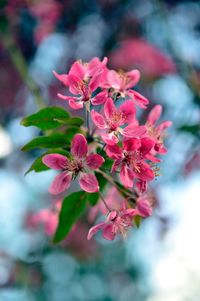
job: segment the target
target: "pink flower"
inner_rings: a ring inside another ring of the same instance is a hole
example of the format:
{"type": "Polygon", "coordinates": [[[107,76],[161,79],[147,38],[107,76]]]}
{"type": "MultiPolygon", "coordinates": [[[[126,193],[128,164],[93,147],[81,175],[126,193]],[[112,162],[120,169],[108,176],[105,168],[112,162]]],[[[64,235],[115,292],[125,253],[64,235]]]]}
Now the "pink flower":
{"type": "Polygon", "coordinates": [[[69,91],[76,96],[66,96],[59,93],[58,97],[69,102],[70,107],[76,110],[83,108],[84,104],[91,102],[92,104],[97,105],[101,104],[105,102],[107,98],[107,92],[103,91],[94,97],[93,98],[92,93],[99,87],[101,82],[104,78],[106,73],[106,69],[107,57],[101,62],[97,57],[92,59],[89,63],[83,63],[80,61],[76,61],[72,66],[68,74],[59,74],[53,71],[54,74],[64,85],[69,87],[69,91]]]}
{"type": "Polygon", "coordinates": [[[138,126],[138,122],[136,120],[135,114],[136,114],[134,106],[132,101],[130,100],[125,101],[117,110],[112,99],[109,97],[104,106],[104,116],[101,114],[93,110],[91,112],[91,116],[94,123],[97,127],[103,131],[101,135],[103,141],[107,144],[112,145],[116,144],[119,140],[118,138],[119,134],[120,134],[126,137],[137,137],[145,134],[146,130],[145,126],[138,126]],[[130,124],[126,127],[121,129],[121,125],[130,124]]]}
{"type": "Polygon", "coordinates": [[[120,178],[125,187],[132,188],[134,179],[137,178],[143,181],[152,181],[154,178],[154,172],[146,161],[146,157],[149,153],[154,145],[154,141],[150,139],[146,137],[139,139],[135,138],[124,140],[122,148],[117,145],[106,145],[106,151],[107,155],[114,160],[114,163],[111,171],[115,171],[120,166],[120,178]]]}
{"type": "MultiPolygon", "coordinates": [[[[167,150],[164,145],[163,143],[163,139],[165,134],[165,130],[170,126],[171,126],[172,122],[170,121],[165,121],[156,126],[156,124],[162,113],[162,106],[160,105],[156,105],[150,112],[147,118],[147,120],[146,125],[149,137],[154,140],[154,147],[153,149],[155,153],[158,153],[163,154],[167,152],[167,150]]],[[[159,160],[149,155],[149,159],[156,162],[159,161],[159,160]]]]}
{"type": "Polygon", "coordinates": [[[139,68],[143,74],[149,77],[157,77],[162,75],[176,72],[176,68],[175,64],[171,58],[166,55],[158,48],[153,45],[149,44],[146,40],[142,39],[134,38],[130,38],[132,39],[127,39],[121,42],[119,47],[111,53],[110,58],[111,65],[115,68],[121,69],[130,70],[130,68],[139,68]]]}
{"type": "Polygon", "coordinates": [[[36,213],[29,215],[27,219],[28,225],[28,227],[37,227],[42,224],[44,225],[44,229],[45,233],[49,236],[53,235],[57,227],[58,221],[58,217],[61,206],[61,201],[57,201],[53,207],[49,208],[45,208],[36,213]]]}
{"type": "Polygon", "coordinates": [[[127,232],[129,228],[133,226],[133,217],[138,214],[137,213],[135,209],[130,209],[122,208],[121,210],[117,211],[111,211],[108,215],[106,221],[100,223],[94,226],[89,230],[87,238],[89,240],[100,230],[102,230],[103,237],[108,240],[114,240],[115,236],[119,234],[120,235],[121,235],[125,238],[127,232]]]}
{"type": "Polygon", "coordinates": [[[64,191],[70,187],[72,181],[79,175],[79,182],[81,189],[85,190],[85,191],[90,193],[97,192],[99,188],[98,182],[94,174],[90,172],[97,169],[102,165],[104,161],[103,157],[97,154],[93,154],[87,155],[88,149],[87,141],[82,134],[76,134],[72,140],[71,148],[71,152],[72,158],[69,159],[65,156],[58,154],[51,154],[45,155],[42,159],[43,163],[47,166],[55,170],[61,170],[62,172],[57,175],[54,180],[49,189],[49,192],[56,195],[64,191]]]}
{"type": "Polygon", "coordinates": [[[146,105],[150,102],[146,98],[139,93],[130,89],[134,86],[139,82],[140,76],[140,72],[136,69],[135,69],[128,72],[121,72],[123,71],[118,72],[111,70],[107,71],[106,79],[101,85],[102,88],[106,88],[110,90],[111,90],[112,96],[119,96],[124,98],[127,96],[131,98],[138,106],[142,108],[146,108],[146,105]]]}
{"type": "Polygon", "coordinates": [[[147,217],[151,215],[152,215],[152,206],[149,198],[147,194],[146,194],[139,196],[137,200],[136,205],[137,214],[143,217],[147,217]]]}

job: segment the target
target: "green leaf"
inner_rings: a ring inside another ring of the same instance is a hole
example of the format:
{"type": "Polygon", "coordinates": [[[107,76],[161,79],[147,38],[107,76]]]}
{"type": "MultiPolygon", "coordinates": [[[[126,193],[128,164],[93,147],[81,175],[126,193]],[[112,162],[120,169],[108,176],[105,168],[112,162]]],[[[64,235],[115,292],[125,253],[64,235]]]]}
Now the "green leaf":
{"type": "Polygon", "coordinates": [[[96,172],[95,171],[95,175],[97,179],[99,184],[100,190],[101,192],[103,190],[107,182],[107,181],[100,173],[96,172]]]}
{"type": "Polygon", "coordinates": [[[99,197],[99,193],[98,192],[96,193],[88,193],[87,196],[87,201],[91,204],[89,205],[94,206],[98,203],[99,197]]]}
{"type": "Polygon", "coordinates": [[[180,132],[181,131],[187,132],[196,136],[200,136],[200,124],[194,124],[192,125],[184,125],[179,128],[180,132]]]}
{"type": "Polygon", "coordinates": [[[31,126],[35,126],[41,129],[42,130],[48,130],[60,127],[60,122],[57,121],[57,119],[68,118],[70,117],[70,114],[64,109],[60,107],[48,107],[42,109],[36,113],[26,117],[22,119],[21,124],[22,125],[26,127],[31,126]]]}
{"type": "Polygon", "coordinates": [[[78,117],[70,117],[68,118],[56,118],[55,120],[60,123],[68,126],[73,126],[80,127],[84,122],[84,120],[82,118],[78,117]]]}
{"type": "Polygon", "coordinates": [[[28,173],[32,171],[39,172],[45,171],[51,169],[45,165],[42,161],[42,157],[47,154],[57,153],[59,154],[66,155],[67,157],[68,153],[69,152],[59,149],[54,149],[56,150],[51,150],[41,155],[40,157],[36,158],[28,170],[26,171],[25,175],[29,174],[28,173]]]}
{"type": "Polygon", "coordinates": [[[65,134],[56,134],[49,136],[45,136],[37,137],[32,140],[23,146],[21,150],[23,151],[27,151],[38,148],[52,148],[65,147],[69,147],[70,145],[70,143],[65,134]]]}
{"type": "Polygon", "coordinates": [[[67,235],[70,231],[72,227],[80,216],[84,211],[86,207],[87,192],[79,191],[71,194],[64,198],[62,205],[62,206],[59,217],[59,221],[53,241],[55,243],[57,243],[63,240],[67,235]]]}
{"type": "Polygon", "coordinates": [[[137,228],[139,228],[141,223],[142,218],[140,217],[142,216],[136,215],[134,218],[134,222],[137,228]]]}

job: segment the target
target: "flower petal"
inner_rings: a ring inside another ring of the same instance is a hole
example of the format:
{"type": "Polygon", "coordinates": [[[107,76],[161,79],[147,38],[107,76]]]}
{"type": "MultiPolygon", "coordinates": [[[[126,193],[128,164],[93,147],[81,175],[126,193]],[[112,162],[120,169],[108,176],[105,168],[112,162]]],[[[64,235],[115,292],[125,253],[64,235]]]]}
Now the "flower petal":
{"type": "Polygon", "coordinates": [[[97,180],[95,176],[96,175],[91,174],[87,174],[85,173],[80,176],[79,182],[81,189],[82,189],[87,192],[91,193],[99,191],[99,185],[97,180]]]}
{"type": "Polygon", "coordinates": [[[126,76],[127,74],[129,80],[127,84],[126,85],[126,89],[130,88],[134,86],[139,82],[140,78],[140,71],[136,69],[135,69],[133,70],[132,70],[126,73],[126,76]]]}
{"type": "Polygon", "coordinates": [[[127,152],[131,151],[134,151],[140,148],[141,146],[141,139],[137,138],[132,138],[130,139],[124,140],[123,142],[123,146],[124,150],[129,151],[127,152]]]}
{"type": "Polygon", "coordinates": [[[127,94],[128,95],[135,101],[136,105],[137,105],[141,108],[146,109],[147,104],[148,106],[149,101],[148,99],[136,91],[134,90],[129,90],[127,94]]]}
{"type": "Polygon", "coordinates": [[[93,110],[91,112],[91,117],[94,123],[97,127],[101,129],[105,129],[107,125],[106,126],[106,122],[103,116],[97,112],[93,110]]]}
{"type": "Polygon", "coordinates": [[[141,162],[139,166],[138,170],[134,170],[134,175],[138,178],[144,181],[151,181],[153,180],[155,176],[153,171],[149,165],[145,162],[141,162]]]}
{"type": "Polygon", "coordinates": [[[114,132],[110,132],[112,133],[107,134],[109,133],[102,133],[101,136],[102,140],[107,144],[109,145],[113,145],[117,144],[119,140],[117,136],[116,136],[114,132]]]}
{"type": "Polygon", "coordinates": [[[150,151],[154,146],[155,142],[152,139],[145,137],[141,139],[141,145],[140,152],[144,155],[145,155],[150,152],[150,151]]]}
{"type": "Polygon", "coordinates": [[[114,229],[112,222],[111,224],[108,224],[104,226],[102,233],[104,238],[108,240],[114,240],[114,239],[116,235],[116,231],[115,233],[114,229]]]}
{"type": "Polygon", "coordinates": [[[77,134],[73,137],[71,145],[71,151],[72,155],[76,157],[77,158],[84,158],[86,155],[88,151],[88,147],[86,138],[81,134],[77,134]]]}
{"type": "Polygon", "coordinates": [[[135,122],[135,120],[136,110],[134,106],[134,102],[132,100],[129,100],[125,101],[121,106],[120,104],[119,111],[122,112],[123,116],[125,118],[124,125],[125,123],[129,123],[130,124],[135,122]]]}
{"type": "Polygon", "coordinates": [[[116,145],[107,145],[105,149],[106,153],[108,156],[109,157],[113,159],[121,159],[122,157],[122,150],[119,146],[115,144],[116,145]]]}
{"type": "Polygon", "coordinates": [[[110,98],[108,98],[104,106],[104,113],[107,120],[108,118],[108,120],[112,118],[112,116],[117,110],[112,99],[110,98]]]}
{"type": "Polygon", "coordinates": [[[76,61],[76,62],[72,64],[71,69],[70,67],[69,75],[74,75],[80,79],[83,79],[84,77],[85,72],[84,67],[84,66],[80,61],[76,61]]]}
{"type": "Polygon", "coordinates": [[[64,191],[70,187],[71,183],[71,174],[70,174],[66,172],[61,172],[63,173],[58,174],[54,179],[49,189],[49,192],[54,195],[56,195],[64,191]]]}
{"type": "Polygon", "coordinates": [[[109,70],[108,74],[107,75],[107,79],[108,85],[114,88],[115,89],[119,90],[121,88],[122,80],[117,72],[113,70],[109,70]]]}
{"type": "Polygon", "coordinates": [[[105,222],[102,222],[98,224],[90,228],[90,229],[88,233],[87,238],[89,240],[100,230],[104,228],[105,224],[105,222]]]}
{"type": "Polygon", "coordinates": [[[42,162],[47,166],[55,170],[61,170],[66,168],[69,162],[67,157],[60,154],[49,154],[42,157],[42,162]]]}
{"type": "Polygon", "coordinates": [[[127,165],[123,165],[120,172],[120,178],[125,187],[130,188],[132,188],[133,185],[134,175],[133,171],[129,168],[128,169],[127,165]]]}
{"type": "Polygon", "coordinates": [[[66,74],[59,74],[55,71],[53,71],[54,76],[66,86],[68,85],[68,75],[66,74]]]}
{"type": "Polygon", "coordinates": [[[93,105],[99,105],[103,104],[107,101],[108,97],[108,94],[106,90],[103,90],[103,91],[99,93],[94,97],[93,97],[91,101],[93,105]]]}
{"type": "Polygon", "coordinates": [[[87,166],[91,169],[97,169],[101,167],[101,166],[104,162],[105,161],[103,157],[98,154],[90,154],[92,155],[88,155],[86,158],[86,162],[87,166]]]}
{"type": "Polygon", "coordinates": [[[132,138],[133,137],[139,137],[143,136],[146,132],[147,131],[146,126],[141,126],[129,125],[123,129],[122,134],[126,137],[132,138]]]}
{"type": "Polygon", "coordinates": [[[154,125],[160,117],[162,113],[162,107],[161,105],[158,105],[154,106],[152,110],[150,112],[148,116],[147,121],[149,124],[154,125]]]}

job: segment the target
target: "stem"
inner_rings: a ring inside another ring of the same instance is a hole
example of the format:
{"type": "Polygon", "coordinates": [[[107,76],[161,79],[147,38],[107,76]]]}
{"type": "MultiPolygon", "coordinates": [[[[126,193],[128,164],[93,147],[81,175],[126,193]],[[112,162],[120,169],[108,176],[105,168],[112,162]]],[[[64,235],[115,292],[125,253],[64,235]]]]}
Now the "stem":
{"type": "Polygon", "coordinates": [[[86,123],[88,131],[88,136],[90,136],[90,127],[89,116],[86,106],[85,108],[85,113],[86,119],[86,123]]]}
{"type": "Polygon", "coordinates": [[[45,104],[38,87],[34,81],[29,74],[28,71],[27,67],[26,62],[21,52],[17,46],[13,38],[12,37],[11,33],[7,32],[5,33],[1,33],[1,37],[4,45],[8,52],[11,60],[16,69],[24,82],[30,91],[34,94],[35,98],[34,97],[35,102],[39,109],[45,107],[45,104]]]}
{"type": "Polygon", "coordinates": [[[131,191],[129,191],[126,189],[124,189],[120,187],[119,186],[113,179],[112,177],[111,177],[101,170],[96,170],[96,172],[99,172],[110,184],[114,185],[117,189],[122,195],[123,197],[125,193],[126,194],[130,195],[131,193],[131,191]]]}
{"type": "Polygon", "coordinates": [[[100,197],[106,208],[110,213],[112,211],[109,207],[104,198],[101,192],[99,190],[99,193],[100,197]]]}

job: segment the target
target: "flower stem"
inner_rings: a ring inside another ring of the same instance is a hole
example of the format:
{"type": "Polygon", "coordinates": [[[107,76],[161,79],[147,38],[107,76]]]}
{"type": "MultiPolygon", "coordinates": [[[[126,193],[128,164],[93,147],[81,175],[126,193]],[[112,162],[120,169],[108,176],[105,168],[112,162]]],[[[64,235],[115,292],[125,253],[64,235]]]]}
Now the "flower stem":
{"type": "Polygon", "coordinates": [[[99,193],[100,197],[106,208],[110,213],[112,211],[109,207],[104,198],[101,192],[99,190],[99,193]]]}

